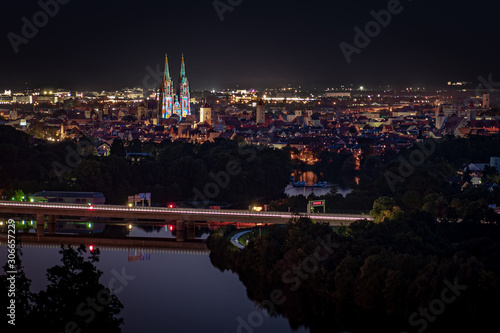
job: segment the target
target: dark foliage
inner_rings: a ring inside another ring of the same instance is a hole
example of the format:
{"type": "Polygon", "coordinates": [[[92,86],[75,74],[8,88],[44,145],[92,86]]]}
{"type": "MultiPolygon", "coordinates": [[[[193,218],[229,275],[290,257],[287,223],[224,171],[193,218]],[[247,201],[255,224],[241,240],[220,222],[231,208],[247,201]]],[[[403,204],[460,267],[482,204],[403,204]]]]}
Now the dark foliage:
{"type": "Polygon", "coordinates": [[[165,141],[159,144],[148,142],[114,140],[109,157],[99,157],[92,154],[93,146],[89,145],[92,140],[81,138],[79,144],[70,140],[58,143],[37,142],[36,146],[31,142],[29,136],[8,126],[0,126],[0,154],[5,157],[0,160],[0,187],[6,196],[10,196],[17,190],[22,189],[27,195],[42,190],[92,191],[103,192],[109,204],[126,204],[128,196],[143,192],[151,192],[154,203],[164,205],[169,201],[214,201],[246,207],[252,200],[270,198],[280,194],[288,182],[291,171],[290,157],[287,151],[256,146],[240,146],[235,141],[219,140],[213,143],[207,142],[201,145],[181,142],[165,141]],[[126,152],[145,153],[149,155],[139,160],[126,159],[126,152]]]}
{"type": "Polygon", "coordinates": [[[441,299],[443,290],[455,282],[466,287],[435,321],[427,323],[429,332],[448,331],[470,329],[474,331],[485,329],[492,323],[500,308],[497,301],[500,296],[500,229],[497,225],[438,224],[430,214],[420,211],[381,223],[359,221],[335,232],[328,225],[316,224],[306,219],[290,222],[284,227],[275,226],[269,227],[269,233],[254,239],[244,250],[235,249],[221,233],[212,235],[209,244],[212,262],[220,269],[227,269],[238,273],[242,282],[246,285],[250,297],[267,309],[272,293],[278,290],[283,294],[284,304],[276,305],[274,315],[282,314],[289,318],[292,327],[309,326],[312,332],[332,332],[346,330],[353,332],[370,330],[391,332],[414,331],[423,327],[423,323],[409,322],[409,317],[421,307],[428,308],[433,300],[441,299]],[[329,244],[329,251],[324,244],[329,244]]]}
{"type": "MultiPolygon", "coordinates": [[[[5,319],[1,321],[2,332],[25,332],[38,333],[61,332],[119,332],[124,319],[117,317],[123,308],[123,306],[117,297],[107,287],[98,281],[103,273],[94,266],[99,260],[99,250],[93,250],[88,258],[84,257],[86,250],[83,245],[76,249],[69,247],[61,246],[62,265],[57,265],[47,270],[48,286],[38,293],[31,293],[30,288],[31,281],[25,275],[20,256],[21,252],[19,247],[16,253],[16,306],[15,326],[9,325],[5,319]]],[[[7,279],[8,275],[4,274],[0,278],[2,292],[0,296],[2,307],[6,308],[9,299],[7,295],[8,283],[7,279]]],[[[6,264],[4,268],[5,272],[9,270],[6,264]]]]}

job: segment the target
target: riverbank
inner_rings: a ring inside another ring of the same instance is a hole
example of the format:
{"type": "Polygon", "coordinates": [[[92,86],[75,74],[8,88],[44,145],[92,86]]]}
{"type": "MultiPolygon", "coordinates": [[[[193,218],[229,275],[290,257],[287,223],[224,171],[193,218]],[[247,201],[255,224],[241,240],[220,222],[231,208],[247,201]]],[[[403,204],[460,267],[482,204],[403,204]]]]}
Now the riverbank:
{"type": "Polygon", "coordinates": [[[478,329],[492,323],[499,308],[494,300],[498,298],[499,266],[495,259],[500,249],[497,244],[499,233],[497,226],[487,225],[440,224],[420,214],[409,214],[377,224],[370,221],[361,221],[336,231],[325,225],[317,224],[308,219],[300,219],[283,227],[269,226],[267,234],[254,239],[242,250],[237,249],[227,238],[227,234],[235,230],[225,229],[211,235],[208,242],[212,264],[221,270],[229,270],[237,274],[245,285],[249,296],[256,303],[267,309],[271,295],[276,295],[278,290],[282,300],[274,305],[274,312],[289,318],[291,326],[303,325],[314,331],[364,331],[371,330],[391,332],[399,332],[407,328],[409,316],[417,309],[429,307],[429,300],[439,299],[445,289],[454,284],[459,292],[453,305],[428,332],[437,332],[459,328],[478,329]]]}

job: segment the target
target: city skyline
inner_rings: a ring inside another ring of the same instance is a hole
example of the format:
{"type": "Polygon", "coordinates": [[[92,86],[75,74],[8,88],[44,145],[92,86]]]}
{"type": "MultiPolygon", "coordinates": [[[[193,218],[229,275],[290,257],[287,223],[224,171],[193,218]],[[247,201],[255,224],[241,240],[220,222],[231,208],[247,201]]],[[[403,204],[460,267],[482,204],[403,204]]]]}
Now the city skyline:
{"type": "Polygon", "coordinates": [[[167,48],[173,56],[171,61],[178,63],[182,52],[189,55],[192,90],[209,90],[241,86],[258,88],[291,84],[322,88],[347,82],[368,85],[414,85],[439,86],[449,81],[475,81],[478,76],[497,75],[499,67],[496,60],[494,9],[498,4],[479,3],[471,8],[447,1],[443,3],[381,1],[332,4],[317,1],[307,5],[297,1],[272,3],[233,1],[233,7],[224,1],[185,3],[157,3],[142,5],[135,1],[98,3],[91,1],[84,6],[76,2],[43,0],[11,4],[8,15],[4,14],[0,26],[5,35],[2,44],[5,51],[0,56],[4,75],[0,82],[0,87],[18,89],[43,85],[66,86],[81,90],[97,86],[101,89],[141,85],[145,77],[164,65],[159,60],[167,48]],[[165,20],[172,26],[180,27],[176,33],[162,33],[165,20]],[[25,25],[38,23],[31,35],[25,25]]]}
{"type": "Polygon", "coordinates": [[[147,1],[131,0],[22,0],[8,3],[0,15],[0,151],[0,284],[4,314],[0,332],[244,332],[319,333],[490,331],[500,310],[500,71],[497,18],[500,3],[489,0],[470,2],[416,0],[290,1],[239,0],[147,1]]]}

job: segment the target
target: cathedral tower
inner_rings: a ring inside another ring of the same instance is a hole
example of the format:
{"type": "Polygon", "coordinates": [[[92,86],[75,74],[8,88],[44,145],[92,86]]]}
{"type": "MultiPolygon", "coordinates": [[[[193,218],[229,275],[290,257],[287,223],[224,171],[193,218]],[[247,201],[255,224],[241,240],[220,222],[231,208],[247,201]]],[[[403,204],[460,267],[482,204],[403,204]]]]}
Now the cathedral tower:
{"type": "Polygon", "coordinates": [[[190,96],[189,83],[186,74],[184,58],[182,54],[182,59],[180,76],[179,85],[179,101],[181,105],[181,119],[186,117],[191,114],[190,109],[190,96]]]}
{"type": "Polygon", "coordinates": [[[165,55],[165,65],[164,76],[162,86],[162,93],[163,97],[162,106],[162,113],[161,118],[168,118],[173,115],[174,103],[174,91],[173,82],[170,75],[167,55],[165,55]]]}
{"type": "Polygon", "coordinates": [[[179,82],[176,95],[174,92],[174,84],[170,75],[167,56],[165,58],[165,69],[162,87],[162,118],[168,118],[175,114],[179,115],[181,119],[186,117],[191,114],[190,105],[190,94],[189,83],[186,74],[184,57],[182,54],[182,61],[179,82]]]}

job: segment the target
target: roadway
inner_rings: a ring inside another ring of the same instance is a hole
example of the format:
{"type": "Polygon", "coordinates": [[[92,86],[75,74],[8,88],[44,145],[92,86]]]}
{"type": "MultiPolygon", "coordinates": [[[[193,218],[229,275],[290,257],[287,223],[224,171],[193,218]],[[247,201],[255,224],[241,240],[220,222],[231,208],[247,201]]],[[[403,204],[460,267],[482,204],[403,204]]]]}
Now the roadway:
{"type": "Polygon", "coordinates": [[[52,216],[65,216],[93,218],[122,218],[127,220],[134,219],[140,220],[183,221],[214,221],[256,223],[284,224],[294,217],[308,217],[317,222],[326,222],[333,226],[347,225],[357,220],[364,219],[371,219],[369,215],[341,214],[323,214],[315,213],[311,214],[301,213],[297,215],[287,212],[271,212],[269,211],[259,212],[244,210],[225,210],[178,208],[148,207],[133,207],[110,205],[97,205],[91,206],[84,204],[44,203],[38,203],[7,201],[0,201],[0,213],[35,215],[40,214],[52,216]]]}
{"type": "Polygon", "coordinates": [[[239,242],[239,238],[243,235],[252,231],[253,230],[246,230],[241,232],[240,232],[234,235],[231,239],[232,244],[240,249],[242,249],[246,246],[244,245],[243,245],[239,242]]]}

